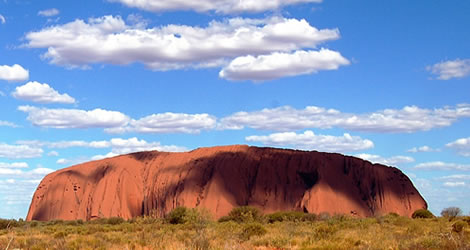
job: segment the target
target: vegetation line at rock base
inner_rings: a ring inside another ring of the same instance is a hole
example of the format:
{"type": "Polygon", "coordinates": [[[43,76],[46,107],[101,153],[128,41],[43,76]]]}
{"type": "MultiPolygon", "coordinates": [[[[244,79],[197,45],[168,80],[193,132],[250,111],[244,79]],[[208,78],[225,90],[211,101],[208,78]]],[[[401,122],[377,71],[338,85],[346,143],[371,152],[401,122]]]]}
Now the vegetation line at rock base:
{"type": "Polygon", "coordinates": [[[86,222],[82,221],[66,221],[56,220],[44,222],[34,221],[28,222],[21,220],[0,220],[0,250],[9,245],[9,249],[470,249],[470,217],[453,213],[440,217],[423,218],[419,216],[413,219],[393,214],[368,218],[355,218],[343,215],[330,216],[326,213],[319,215],[307,214],[291,211],[262,215],[253,207],[240,207],[232,210],[227,216],[215,221],[207,211],[196,209],[178,208],[169,213],[165,218],[139,217],[127,221],[120,218],[104,218],[86,222]]]}

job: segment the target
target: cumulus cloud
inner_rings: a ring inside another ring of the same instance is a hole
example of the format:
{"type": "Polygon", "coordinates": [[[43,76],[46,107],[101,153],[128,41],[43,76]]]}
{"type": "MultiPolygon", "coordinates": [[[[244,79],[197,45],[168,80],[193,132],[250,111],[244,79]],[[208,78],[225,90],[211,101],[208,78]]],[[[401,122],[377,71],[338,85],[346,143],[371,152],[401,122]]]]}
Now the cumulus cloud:
{"type": "Polygon", "coordinates": [[[16,159],[31,158],[41,157],[43,152],[43,150],[42,149],[35,146],[23,145],[11,145],[3,143],[0,143],[0,158],[16,159]]]}
{"type": "Polygon", "coordinates": [[[30,106],[19,106],[18,110],[28,113],[27,119],[36,126],[52,128],[105,128],[105,132],[114,133],[134,132],[141,133],[199,133],[203,130],[208,130],[216,127],[216,118],[208,114],[195,114],[173,113],[170,112],[150,115],[137,120],[132,119],[122,113],[115,111],[109,111],[101,109],[95,109],[90,111],[75,109],[53,109],[41,108],[30,106]]]}
{"type": "Polygon", "coordinates": [[[443,185],[447,187],[461,187],[465,186],[465,182],[444,182],[444,184],[443,185]]]}
{"type": "Polygon", "coordinates": [[[132,120],[125,126],[106,129],[105,131],[111,133],[137,132],[140,133],[199,133],[203,130],[208,130],[214,128],[216,125],[216,118],[208,114],[192,114],[176,113],[166,112],[168,113],[154,114],[150,115],[137,120],[132,120]]]}
{"type": "Polygon", "coordinates": [[[427,70],[431,72],[432,74],[437,75],[437,79],[444,80],[448,80],[454,78],[462,78],[470,75],[470,59],[458,59],[446,61],[432,65],[427,67],[427,70]]]}
{"type": "Polygon", "coordinates": [[[440,150],[438,149],[434,149],[428,146],[423,146],[419,147],[414,147],[406,151],[409,152],[413,153],[424,152],[437,152],[440,150]]]}
{"type": "Polygon", "coordinates": [[[470,175],[460,174],[454,174],[456,175],[451,175],[447,176],[439,177],[440,180],[453,181],[470,181],[470,175]]]}
{"type": "Polygon", "coordinates": [[[0,168],[27,168],[29,167],[27,163],[25,162],[20,162],[8,163],[0,162],[0,168]]]}
{"type": "Polygon", "coordinates": [[[29,141],[23,141],[20,143],[29,144],[34,144],[44,146],[51,148],[85,147],[92,148],[111,148],[110,152],[104,155],[96,155],[92,157],[80,157],[72,159],[61,158],[56,161],[57,164],[66,165],[72,165],[94,160],[98,160],[124,154],[136,152],[157,150],[163,152],[181,152],[189,150],[184,147],[173,145],[163,145],[159,142],[148,142],[144,140],[134,137],[129,139],[115,138],[109,140],[85,142],[87,141],[71,141],[51,142],[29,141]]]}
{"type": "Polygon", "coordinates": [[[470,157],[470,137],[466,138],[462,138],[458,139],[453,142],[446,144],[446,147],[453,149],[459,154],[463,156],[470,157]]]}
{"type": "Polygon", "coordinates": [[[46,155],[54,157],[59,156],[59,153],[56,151],[51,151],[46,155]]]}
{"type": "Polygon", "coordinates": [[[342,136],[321,135],[317,135],[313,132],[308,130],[301,134],[293,132],[276,133],[265,136],[249,136],[244,139],[250,142],[259,142],[265,145],[274,146],[291,146],[296,149],[324,151],[331,152],[346,152],[357,151],[371,148],[375,146],[372,141],[356,136],[352,136],[346,133],[342,136]]]}
{"type": "Polygon", "coordinates": [[[103,128],[118,127],[127,124],[130,119],[129,117],[119,112],[100,109],[95,109],[90,111],[74,109],[53,109],[41,108],[30,106],[19,106],[18,110],[28,113],[27,119],[35,125],[40,127],[59,128],[103,128]]]}
{"type": "Polygon", "coordinates": [[[40,11],[38,13],[39,16],[50,17],[58,15],[60,13],[58,9],[54,8],[50,8],[52,9],[48,9],[40,11]]]}
{"type": "Polygon", "coordinates": [[[41,84],[41,83],[35,81],[31,81],[22,86],[16,87],[16,91],[12,92],[12,96],[18,99],[24,100],[41,103],[64,103],[68,104],[75,103],[75,99],[67,94],[61,94],[46,83],[41,84]]]}
{"type": "Polygon", "coordinates": [[[159,142],[148,142],[142,139],[134,137],[126,139],[120,138],[112,138],[111,140],[91,141],[74,140],[72,141],[62,141],[52,142],[32,140],[33,141],[17,141],[18,144],[27,145],[33,145],[55,149],[61,149],[77,147],[94,148],[98,149],[107,148],[111,148],[113,153],[118,154],[124,154],[134,152],[155,150],[169,152],[179,152],[188,150],[184,147],[173,145],[163,145],[159,142]]]}
{"type": "Polygon", "coordinates": [[[263,1],[241,0],[213,0],[191,1],[183,1],[161,0],[157,1],[151,0],[107,0],[111,2],[119,2],[127,6],[153,12],[175,11],[180,10],[189,10],[199,12],[206,12],[213,11],[217,13],[222,13],[229,14],[227,13],[256,12],[261,12],[280,9],[284,6],[305,3],[319,3],[323,0],[267,0],[263,1]]]}
{"type": "Polygon", "coordinates": [[[373,163],[378,163],[386,165],[392,165],[394,166],[402,164],[410,163],[415,161],[414,158],[406,156],[401,156],[383,157],[378,155],[368,154],[359,154],[355,156],[357,157],[366,160],[367,160],[373,163]]]}
{"type": "MultiPolygon", "coordinates": [[[[181,25],[170,25],[151,28],[144,28],[145,24],[140,23],[129,25],[119,16],[106,16],[98,18],[92,18],[87,22],[79,19],[69,23],[45,28],[39,31],[26,33],[27,46],[31,48],[45,48],[49,50],[42,55],[52,63],[69,67],[82,67],[97,63],[107,63],[123,65],[139,62],[151,69],[160,71],[185,68],[220,67],[236,57],[268,55],[275,52],[289,52],[309,48],[315,48],[318,44],[339,38],[339,31],[335,29],[318,29],[312,26],[305,20],[274,17],[262,19],[233,18],[222,21],[212,21],[205,27],[181,25]]],[[[310,59],[315,52],[305,52],[304,60],[310,59]]],[[[295,56],[301,57],[301,51],[288,56],[293,61],[295,56]]],[[[283,69],[286,73],[293,74],[294,70],[283,69]]],[[[329,60],[330,64],[339,63],[334,60],[329,60]]],[[[312,71],[311,67],[300,72],[312,71]]],[[[322,69],[319,65],[313,71],[322,69]]],[[[327,54],[327,51],[315,53],[327,54]]],[[[272,55],[267,57],[272,61],[272,55]]]]}
{"type": "Polygon", "coordinates": [[[461,118],[470,117],[470,104],[460,104],[455,107],[446,107],[435,109],[425,109],[414,106],[407,106],[402,109],[387,109],[369,113],[360,114],[346,113],[333,109],[329,109],[313,106],[309,106],[303,109],[297,109],[287,106],[250,112],[238,112],[222,119],[218,125],[219,129],[241,129],[248,127],[260,130],[289,131],[310,128],[318,128],[325,129],[335,127],[356,131],[360,131],[386,133],[409,133],[419,131],[426,131],[434,128],[450,126],[452,123],[461,118]]]}
{"type": "Polygon", "coordinates": [[[15,128],[19,126],[11,122],[5,121],[1,121],[0,119],[0,126],[10,127],[15,128]]]}
{"type": "Polygon", "coordinates": [[[4,16],[0,14],[0,22],[1,24],[5,24],[6,22],[6,20],[4,16]]]}
{"type": "Polygon", "coordinates": [[[262,81],[276,79],[288,76],[292,76],[315,73],[321,70],[335,70],[344,65],[351,63],[338,52],[327,49],[322,49],[319,51],[296,51],[292,53],[285,53],[277,52],[267,55],[261,55],[256,57],[249,55],[236,58],[220,71],[219,76],[229,80],[247,80],[262,81]]]}
{"type": "Polygon", "coordinates": [[[52,169],[40,167],[27,171],[26,171],[19,169],[4,168],[0,168],[0,177],[7,178],[15,178],[30,179],[34,179],[41,178],[55,170],[52,169]]]}
{"type": "Polygon", "coordinates": [[[29,79],[29,71],[25,69],[20,65],[16,64],[15,64],[11,66],[5,65],[0,65],[0,80],[5,80],[11,82],[18,82],[25,81],[29,79]]]}
{"type": "Polygon", "coordinates": [[[450,163],[439,161],[435,161],[433,162],[429,162],[421,163],[417,165],[414,167],[415,169],[430,170],[434,170],[453,171],[470,171],[470,165],[466,164],[462,164],[450,163]]]}

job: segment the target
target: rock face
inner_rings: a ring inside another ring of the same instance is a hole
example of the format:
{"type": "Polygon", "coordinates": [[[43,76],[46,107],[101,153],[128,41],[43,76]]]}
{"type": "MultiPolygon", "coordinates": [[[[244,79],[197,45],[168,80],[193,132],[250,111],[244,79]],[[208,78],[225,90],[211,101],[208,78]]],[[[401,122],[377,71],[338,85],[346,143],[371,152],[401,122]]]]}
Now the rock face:
{"type": "Polygon", "coordinates": [[[219,147],[203,148],[183,153],[172,153],[152,151],[136,153],[85,163],[60,170],[47,175],[40,183],[33,197],[26,220],[50,220],[54,219],[73,220],[77,219],[88,220],[104,217],[121,217],[127,219],[137,216],[146,215],[162,216],[178,206],[207,208],[217,218],[228,214],[231,209],[238,206],[247,205],[258,207],[265,213],[283,210],[297,210],[311,213],[350,214],[361,217],[393,212],[405,216],[410,216],[416,209],[427,208],[427,204],[408,178],[397,168],[374,164],[360,159],[339,154],[241,146],[237,145],[219,147]]]}

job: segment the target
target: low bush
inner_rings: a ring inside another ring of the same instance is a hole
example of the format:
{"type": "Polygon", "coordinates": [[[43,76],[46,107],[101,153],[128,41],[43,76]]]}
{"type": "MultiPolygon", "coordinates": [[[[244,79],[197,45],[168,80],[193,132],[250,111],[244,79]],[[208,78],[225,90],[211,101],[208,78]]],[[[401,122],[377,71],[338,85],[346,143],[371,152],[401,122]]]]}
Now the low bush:
{"type": "Polygon", "coordinates": [[[165,222],[172,224],[189,224],[197,228],[205,227],[210,220],[211,222],[211,214],[207,210],[195,208],[177,207],[165,216],[165,222]]]}
{"type": "Polygon", "coordinates": [[[302,221],[305,214],[305,213],[297,211],[279,211],[281,212],[277,212],[267,215],[266,214],[267,221],[270,223],[287,221],[291,221],[295,222],[302,221]]]}
{"type": "Polygon", "coordinates": [[[243,206],[239,207],[233,208],[227,216],[224,216],[219,219],[219,222],[231,221],[240,222],[238,223],[247,222],[259,222],[262,220],[262,216],[260,210],[254,207],[250,206],[243,206]]]}
{"type": "Polygon", "coordinates": [[[416,219],[417,218],[433,218],[435,217],[429,210],[425,209],[419,209],[417,210],[412,214],[412,218],[416,219]]]}
{"type": "Polygon", "coordinates": [[[456,218],[457,217],[462,216],[462,210],[460,208],[456,207],[450,207],[443,209],[441,212],[441,216],[450,219],[448,220],[452,220],[456,218]]]}
{"type": "Polygon", "coordinates": [[[318,219],[317,218],[318,216],[316,214],[312,213],[305,213],[302,219],[303,221],[312,222],[318,219]]]}
{"type": "Polygon", "coordinates": [[[125,220],[123,218],[119,217],[110,217],[112,218],[108,218],[106,222],[106,224],[115,225],[121,224],[125,222],[125,220]]]}
{"type": "Polygon", "coordinates": [[[184,224],[187,220],[188,209],[185,207],[178,207],[174,209],[169,213],[165,216],[165,219],[168,223],[173,224],[184,224]]]}
{"type": "Polygon", "coordinates": [[[467,225],[467,223],[463,221],[459,221],[461,220],[457,221],[452,225],[452,231],[458,233],[462,232],[467,225]]]}
{"type": "Polygon", "coordinates": [[[19,225],[18,221],[17,221],[13,219],[0,219],[0,230],[3,229],[8,229],[19,226],[19,225]]]}
{"type": "Polygon", "coordinates": [[[251,237],[256,236],[262,236],[266,234],[268,232],[267,231],[263,225],[257,222],[251,222],[253,223],[249,223],[243,226],[242,231],[240,235],[240,238],[245,241],[250,239],[251,237]]]}

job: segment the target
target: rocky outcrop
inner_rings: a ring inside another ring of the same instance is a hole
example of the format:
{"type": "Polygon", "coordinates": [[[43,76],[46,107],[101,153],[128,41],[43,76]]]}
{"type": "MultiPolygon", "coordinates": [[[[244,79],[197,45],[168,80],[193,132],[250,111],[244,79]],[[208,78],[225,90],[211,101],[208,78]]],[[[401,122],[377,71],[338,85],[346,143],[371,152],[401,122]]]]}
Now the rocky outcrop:
{"type": "Polygon", "coordinates": [[[207,208],[216,218],[226,215],[233,207],[248,205],[257,207],[266,213],[282,210],[297,210],[312,213],[348,214],[363,217],[392,212],[409,217],[415,210],[428,207],[426,203],[407,176],[396,168],[375,164],[353,157],[337,154],[242,146],[238,145],[197,149],[182,153],[171,153],[154,151],[135,153],[86,163],[59,170],[48,175],[41,181],[33,197],[26,220],[50,220],[54,219],[73,220],[77,219],[88,220],[104,217],[121,217],[126,219],[143,215],[153,215],[162,216],[178,206],[207,208]]]}

